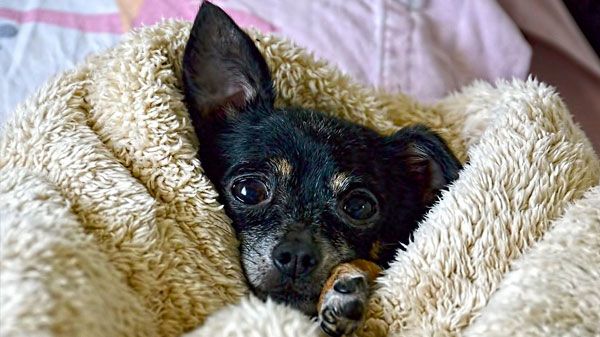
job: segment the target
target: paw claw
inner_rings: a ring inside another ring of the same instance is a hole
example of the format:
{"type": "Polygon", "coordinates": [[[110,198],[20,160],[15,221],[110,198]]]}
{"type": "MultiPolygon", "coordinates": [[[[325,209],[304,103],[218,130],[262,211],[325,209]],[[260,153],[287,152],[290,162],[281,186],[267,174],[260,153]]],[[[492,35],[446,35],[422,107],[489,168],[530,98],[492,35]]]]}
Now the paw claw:
{"type": "Polygon", "coordinates": [[[322,317],[324,321],[328,323],[335,324],[336,318],[334,313],[332,309],[330,308],[326,308],[322,313],[322,317]]]}
{"type": "Polygon", "coordinates": [[[334,337],[338,337],[342,335],[337,332],[338,331],[333,330],[329,327],[327,325],[321,324],[321,329],[330,336],[334,337]]]}

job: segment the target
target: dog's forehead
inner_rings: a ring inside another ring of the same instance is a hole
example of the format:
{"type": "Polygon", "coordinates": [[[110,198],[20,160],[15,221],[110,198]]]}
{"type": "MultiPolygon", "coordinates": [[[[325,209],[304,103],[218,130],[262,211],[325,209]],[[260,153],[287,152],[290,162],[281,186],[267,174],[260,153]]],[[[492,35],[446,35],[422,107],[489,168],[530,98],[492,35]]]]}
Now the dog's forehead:
{"type": "Polygon", "coordinates": [[[380,145],[380,136],[371,130],[321,113],[303,109],[281,110],[259,121],[258,132],[255,136],[260,137],[268,150],[284,152],[281,154],[297,154],[305,158],[313,158],[321,161],[323,156],[331,156],[331,160],[342,158],[350,160],[354,158],[362,160],[366,156],[372,155],[380,145]]]}
{"type": "Polygon", "coordinates": [[[265,167],[277,175],[283,177],[293,177],[306,183],[319,184],[323,183],[336,192],[343,190],[350,181],[349,176],[369,172],[381,145],[381,137],[371,130],[308,110],[286,110],[280,109],[274,112],[261,112],[262,116],[256,117],[258,113],[252,112],[238,119],[224,147],[230,149],[229,154],[236,154],[231,157],[232,162],[250,162],[265,167]]]}

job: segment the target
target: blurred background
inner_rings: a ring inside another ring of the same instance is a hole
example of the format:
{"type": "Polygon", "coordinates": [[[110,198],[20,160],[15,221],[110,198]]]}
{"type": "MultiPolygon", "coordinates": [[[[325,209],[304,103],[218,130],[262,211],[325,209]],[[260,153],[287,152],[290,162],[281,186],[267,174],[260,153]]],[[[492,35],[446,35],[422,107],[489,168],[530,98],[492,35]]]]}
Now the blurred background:
{"type": "MultiPolygon", "coordinates": [[[[429,104],[476,79],[491,81],[502,78],[527,78],[530,74],[557,87],[577,120],[600,153],[600,0],[310,0],[213,0],[241,25],[288,37],[334,64],[358,81],[392,92],[403,92],[429,104]]],[[[164,18],[193,19],[201,0],[0,0],[0,125],[8,118],[16,105],[52,76],[65,69],[72,68],[89,54],[99,52],[117,43],[127,31],[140,26],[153,24],[164,18]]]]}

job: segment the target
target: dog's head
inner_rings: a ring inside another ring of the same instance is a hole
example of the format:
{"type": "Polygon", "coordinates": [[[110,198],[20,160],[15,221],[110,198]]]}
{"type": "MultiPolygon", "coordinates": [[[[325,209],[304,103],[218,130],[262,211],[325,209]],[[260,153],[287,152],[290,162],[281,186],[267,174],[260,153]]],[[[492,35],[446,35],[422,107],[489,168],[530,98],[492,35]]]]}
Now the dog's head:
{"type": "Polygon", "coordinates": [[[205,172],[217,188],[227,213],[232,219],[239,240],[243,269],[252,288],[261,297],[269,296],[292,305],[309,314],[314,314],[319,293],[332,268],[342,262],[358,258],[365,258],[385,265],[391,260],[401,243],[406,243],[410,234],[443,187],[457,176],[459,164],[440,138],[423,127],[405,128],[391,136],[384,137],[369,129],[312,110],[274,107],[274,90],[267,64],[249,37],[220,9],[205,2],[197,15],[183,59],[183,77],[187,105],[200,141],[200,158],[205,172]]]}

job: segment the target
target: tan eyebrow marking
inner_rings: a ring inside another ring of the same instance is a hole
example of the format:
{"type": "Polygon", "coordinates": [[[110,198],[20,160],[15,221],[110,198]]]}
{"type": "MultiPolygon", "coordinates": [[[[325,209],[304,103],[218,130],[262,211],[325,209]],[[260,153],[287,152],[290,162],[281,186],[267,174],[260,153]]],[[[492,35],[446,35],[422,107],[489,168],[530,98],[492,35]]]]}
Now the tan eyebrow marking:
{"type": "Polygon", "coordinates": [[[292,171],[292,167],[290,163],[286,159],[280,158],[276,158],[271,160],[271,161],[275,167],[276,172],[280,175],[285,177],[290,176],[292,171]]]}
{"type": "Polygon", "coordinates": [[[332,178],[330,182],[330,186],[334,193],[341,193],[347,187],[350,182],[350,177],[348,173],[342,172],[340,173],[336,173],[332,178]]]}

